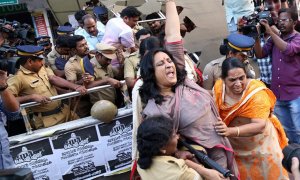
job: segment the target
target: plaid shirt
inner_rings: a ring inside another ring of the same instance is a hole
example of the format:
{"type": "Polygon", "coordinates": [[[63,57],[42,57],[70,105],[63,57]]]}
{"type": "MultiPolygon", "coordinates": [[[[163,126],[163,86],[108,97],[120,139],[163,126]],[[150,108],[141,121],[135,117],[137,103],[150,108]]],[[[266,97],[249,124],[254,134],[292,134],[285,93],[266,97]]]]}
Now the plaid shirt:
{"type": "MultiPolygon", "coordinates": [[[[265,83],[270,85],[271,84],[272,74],[272,63],[271,56],[268,56],[268,57],[260,59],[254,58],[253,60],[257,62],[260,70],[260,77],[261,81],[263,81],[265,83]]],[[[262,48],[265,43],[267,41],[263,39],[265,38],[260,38],[261,40],[261,46],[262,48]]]]}

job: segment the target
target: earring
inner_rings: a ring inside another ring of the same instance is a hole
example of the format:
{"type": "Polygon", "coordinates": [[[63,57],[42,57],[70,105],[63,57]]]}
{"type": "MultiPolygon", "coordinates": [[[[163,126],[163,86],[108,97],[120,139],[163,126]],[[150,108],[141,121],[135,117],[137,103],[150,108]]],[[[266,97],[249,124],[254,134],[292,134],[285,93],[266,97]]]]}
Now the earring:
{"type": "Polygon", "coordinates": [[[165,154],[166,152],[166,150],[161,150],[162,154],[165,154]]]}

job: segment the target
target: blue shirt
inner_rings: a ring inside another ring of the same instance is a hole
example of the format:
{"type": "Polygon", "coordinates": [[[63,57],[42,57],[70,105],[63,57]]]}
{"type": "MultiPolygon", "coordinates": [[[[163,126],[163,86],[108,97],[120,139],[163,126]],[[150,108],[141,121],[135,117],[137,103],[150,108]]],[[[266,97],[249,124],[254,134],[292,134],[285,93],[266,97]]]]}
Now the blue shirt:
{"type": "Polygon", "coordinates": [[[98,32],[97,36],[93,36],[89,34],[89,33],[84,30],[83,34],[81,34],[86,40],[90,51],[91,50],[95,50],[96,48],[96,44],[101,42],[104,35],[105,29],[105,27],[101,22],[97,21],[97,26],[98,32]]]}
{"type": "Polygon", "coordinates": [[[238,19],[244,16],[248,16],[252,14],[254,11],[254,5],[253,0],[225,0],[225,4],[226,17],[227,23],[231,23],[230,22],[233,17],[235,24],[237,24],[238,19]]]}
{"type": "Polygon", "coordinates": [[[11,154],[10,155],[9,144],[8,135],[6,130],[4,126],[6,125],[7,119],[10,120],[15,120],[19,118],[19,111],[14,112],[10,112],[5,109],[3,105],[2,99],[0,99],[0,147],[0,169],[5,169],[12,168],[14,167],[14,163],[11,154]]]}

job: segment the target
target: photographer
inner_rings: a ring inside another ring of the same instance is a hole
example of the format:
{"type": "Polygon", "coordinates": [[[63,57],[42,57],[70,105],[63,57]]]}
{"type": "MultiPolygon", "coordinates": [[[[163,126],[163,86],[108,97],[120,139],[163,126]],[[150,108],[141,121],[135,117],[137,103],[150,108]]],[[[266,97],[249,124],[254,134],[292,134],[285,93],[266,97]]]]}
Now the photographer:
{"type": "Polygon", "coordinates": [[[0,114],[1,112],[0,121],[0,147],[1,145],[0,152],[0,169],[4,169],[13,168],[14,164],[13,160],[10,154],[9,148],[9,144],[8,135],[4,126],[6,125],[6,121],[9,120],[14,120],[18,118],[19,112],[19,103],[13,95],[7,88],[8,86],[6,80],[7,82],[7,72],[0,70],[0,97],[1,95],[0,102],[0,114]]]}
{"type": "Polygon", "coordinates": [[[265,27],[266,31],[271,37],[263,47],[261,47],[259,38],[257,38],[254,48],[256,57],[259,58],[264,58],[271,54],[272,60],[272,75],[271,90],[273,91],[277,98],[276,104],[274,112],[281,122],[290,141],[290,143],[300,143],[300,120],[299,122],[300,114],[299,108],[300,102],[300,76],[299,71],[300,55],[299,57],[300,49],[300,34],[294,30],[298,17],[297,13],[291,9],[281,9],[278,13],[278,28],[281,34],[279,35],[273,30],[265,19],[260,20],[261,25],[265,27]]]}
{"type": "Polygon", "coordinates": [[[13,27],[11,25],[7,24],[6,24],[1,27],[0,36],[0,46],[3,46],[4,44],[7,45],[11,45],[12,43],[13,38],[14,40],[14,31],[15,31],[13,27]]]}

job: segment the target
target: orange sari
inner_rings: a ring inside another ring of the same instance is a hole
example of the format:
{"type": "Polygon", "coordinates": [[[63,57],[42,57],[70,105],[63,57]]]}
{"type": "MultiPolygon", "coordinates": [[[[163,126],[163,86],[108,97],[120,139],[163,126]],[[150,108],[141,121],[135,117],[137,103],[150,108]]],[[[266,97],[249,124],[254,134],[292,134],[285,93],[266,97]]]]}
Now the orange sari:
{"type": "Polygon", "coordinates": [[[264,132],[250,137],[228,137],[235,152],[235,157],[242,180],[251,179],[259,180],[262,179],[288,179],[287,173],[281,165],[281,161],[283,157],[282,150],[287,144],[287,139],[283,129],[278,119],[272,112],[275,105],[276,99],[272,91],[265,87],[263,83],[257,80],[250,80],[239,102],[229,107],[224,102],[225,86],[222,80],[220,78],[215,84],[213,92],[219,113],[221,117],[227,126],[231,127],[243,125],[249,123],[251,118],[262,119],[266,119],[266,126],[264,132]]]}

